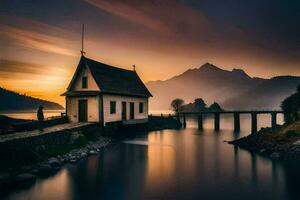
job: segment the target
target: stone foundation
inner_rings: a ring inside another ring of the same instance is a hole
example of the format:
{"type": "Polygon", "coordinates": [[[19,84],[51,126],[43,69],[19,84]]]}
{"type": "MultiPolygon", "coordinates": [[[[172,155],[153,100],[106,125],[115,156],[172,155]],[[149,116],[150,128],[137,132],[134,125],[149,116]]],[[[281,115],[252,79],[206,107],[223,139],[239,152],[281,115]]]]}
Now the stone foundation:
{"type": "Polygon", "coordinates": [[[7,140],[0,142],[0,153],[1,167],[2,169],[6,167],[11,166],[30,163],[35,162],[39,160],[43,160],[44,152],[48,149],[52,148],[56,148],[71,144],[79,135],[84,135],[88,138],[97,136],[102,134],[102,129],[96,124],[88,124],[88,125],[80,127],[66,129],[54,131],[44,134],[28,137],[24,137],[16,138],[11,140],[7,140]]]}

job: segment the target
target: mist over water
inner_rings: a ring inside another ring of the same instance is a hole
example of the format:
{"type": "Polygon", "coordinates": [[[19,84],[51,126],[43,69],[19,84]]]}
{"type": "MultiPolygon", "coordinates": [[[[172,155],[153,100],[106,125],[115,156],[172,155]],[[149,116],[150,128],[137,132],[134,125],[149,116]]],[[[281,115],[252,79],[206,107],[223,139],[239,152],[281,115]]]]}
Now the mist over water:
{"type": "MultiPolygon", "coordinates": [[[[14,112],[16,111],[10,112],[0,113],[0,115],[4,115],[12,118],[19,119],[33,120],[37,120],[37,110],[33,110],[31,111],[26,111],[14,112]]],[[[56,117],[61,116],[62,113],[65,113],[65,110],[44,110],[44,117],[47,118],[56,117]]]]}
{"type": "MultiPolygon", "coordinates": [[[[6,198],[12,200],[27,199],[36,200],[41,199],[45,200],[98,199],[193,199],[280,199],[299,199],[300,195],[298,188],[300,180],[299,172],[300,163],[296,161],[274,161],[256,154],[229,145],[223,140],[230,140],[247,135],[250,131],[250,117],[246,115],[241,117],[241,134],[234,134],[232,117],[221,117],[221,132],[213,132],[213,118],[205,119],[203,132],[197,131],[197,123],[190,118],[187,122],[187,128],[179,130],[167,130],[150,132],[125,141],[105,150],[97,155],[93,156],[81,161],[76,165],[68,165],[55,175],[45,179],[40,179],[31,188],[21,191],[17,191],[6,198]]],[[[270,116],[264,115],[258,117],[259,127],[270,125],[270,116]]],[[[279,117],[278,122],[282,122],[282,117],[279,117]]]]}

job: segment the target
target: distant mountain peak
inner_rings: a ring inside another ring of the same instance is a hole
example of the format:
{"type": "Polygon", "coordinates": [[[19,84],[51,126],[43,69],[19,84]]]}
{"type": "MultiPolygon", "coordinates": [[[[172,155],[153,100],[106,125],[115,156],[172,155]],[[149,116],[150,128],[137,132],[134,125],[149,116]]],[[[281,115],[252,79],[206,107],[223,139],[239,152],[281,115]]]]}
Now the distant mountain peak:
{"type": "Polygon", "coordinates": [[[150,102],[151,109],[166,109],[170,107],[170,102],[176,98],[181,98],[186,101],[190,102],[199,97],[210,103],[216,101],[220,103],[224,108],[231,109],[278,109],[282,100],[287,96],[294,92],[300,83],[300,77],[283,76],[271,78],[264,78],[251,77],[241,68],[221,69],[210,63],[206,63],[200,67],[190,69],[178,75],[164,81],[154,82],[157,84],[147,84],[154,97],[150,102]]]}
{"type": "Polygon", "coordinates": [[[14,111],[32,110],[36,110],[39,106],[43,106],[45,110],[60,110],[64,109],[62,106],[57,103],[52,102],[28,96],[12,91],[5,89],[0,86],[0,96],[1,102],[0,107],[0,111],[9,111],[16,110],[14,111]]]}
{"type": "Polygon", "coordinates": [[[251,78],[243,69],[235,68],[231,71],[225,70],[218,67],[210,63],[206,63],[199,68],[201,71],[208,72],[215,72],[217,71],[230,72],[235,75],[237,76],[251,78]]]}
{"type": "Polygon", "coordinates": [[[244,70],[235,68],[232,70],[232,73],[237,75],[246,77],[251,78],[244,70]]]}
{"type": "Polygon", "coordinates": [[[199,69],[203,71],[210,71],[223,70],[218,67],[210,63],[206,63],[199,68],[199,69]]]}

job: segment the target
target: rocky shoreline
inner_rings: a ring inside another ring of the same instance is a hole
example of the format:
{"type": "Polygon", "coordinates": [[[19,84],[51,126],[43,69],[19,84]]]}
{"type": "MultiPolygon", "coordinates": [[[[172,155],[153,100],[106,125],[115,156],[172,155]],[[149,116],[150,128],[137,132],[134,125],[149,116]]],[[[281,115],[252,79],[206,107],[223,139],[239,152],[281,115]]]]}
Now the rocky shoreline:
{"type": "Polygon", "coordinates": [[[59,171],[65,164],[75,164],[81,160],[89,156],[97,154],[100,151],[116,143],[114,139],[107,137],[100,136],[96,141],[90,142],[84,147],[76,149],[71,150],[71,151],[65,154],[55,156],[48,159],[42,162],[31,165],[21,166],[17,169],[9,169],[4,172],[0,173],[0,193],[12,189],[21,188],[26,187],[34,183],[38,177],[43,177],[52,175],[59,171]]]}
{"type": "MultiPolygon", "coordinates": [[[[100,136],[97,130],[92,129],[79,133],[78,131],[74,131],[69,134],[67,133],[63,135],[70,136],[70,139],[67,137],[65,142],[60,145],[45,147],[47,146],[41,144],[39,139],[37,145],[33,145],[33,141],[27,142],[32,146],[36,146],[39,150],[34,150],[35,157],[42,157],[43,159],[30,164],[21,164],[15,163],[14,165],[7,168],[3,168],[4,171],[0,172],[0,199],[3,194],[13,190],[25,188],[35,183],[36,179],[42,177],[47,177],[53,175],[61,169],[65,164],[76,164],[81,160],[87,158],[88,156],[95,155],[100,151],[115,144],[126,136],[113,136],[113,133],[110,137],[100,136]]],[[[177,120],[170,116],[168,117],[159,117],[149,116],[149,123],[147,127],[147,131],[161,130],[166,129],[176,129],[181,127],[181,124],[177,120]]],[[[62,140],[63,133],[58,133],[57,137],[54,133],[48,135],[52,137],[55,144],[58,142],[56,140],[58,136],[62,140]]],[[[44,140],[50,141],[48,138],[44,140]]],[[[12,146],[20,146],[15,144],[12,146]]]]}
{"type": "Polygon", "coordinates": [[[279,126],[274,129],[270,128],[264,128],[260,130],[257,134],[250,135],[233,141],[228,142],[228,143],[250,151],[259,153],[272,159],[300,159],[300,122],[296,122],[288,125],[283,125],[279,126]]]}

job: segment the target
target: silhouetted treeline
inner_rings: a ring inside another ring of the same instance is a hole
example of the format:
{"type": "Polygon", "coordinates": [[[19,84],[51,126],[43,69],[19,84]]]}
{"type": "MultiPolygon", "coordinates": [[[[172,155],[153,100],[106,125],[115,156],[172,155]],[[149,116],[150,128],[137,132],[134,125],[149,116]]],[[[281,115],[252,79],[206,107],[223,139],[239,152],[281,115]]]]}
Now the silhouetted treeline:
{"type": "Polygon", "coordinates": [[[287,123],[291,123],[300,119],[299,112],[300,114],[300,84],[297,88],[297,92],[288,97],[283,101],[281,105],[282,109],[285,113],[285,122],[287,123]]]}
{"type": "Polygon", "coordinates": [[[36,98],[20,94],[0,87],[0,110],[3,111],[24,110],[35,110],[41,105],[47,110],[55,110],[64,109],[62,106],[56,103],[36,98]]]}
{"type": "Polygon", "coordinates": [[[223,111],[223,110],[220,105],[216,102],[215,102],[209,106],[208,106],[202,98],[196,98],[193,103],[190,103],[182,106],[182,110],[185,112],[193,112],[210,111],[223,111]]]}
{"type": "Polygon", "coordinates": [[[151,81],[146,84],[154,97],[150,102],[150,108],[157,110],[169,108],[169,104],[173,99],[178,98],[191,101],[196,98],[200,97],[209,102],[215,101],[221,104],[223,108],[233,110],[239,109],[243,110],[264,109],[268,110],[279,109],[282,99],[292,94],[300,83],[300,77],[288,76],[281,76],[267,79],[251,77],[244,71],[240,69],[234,69],[230,71],[221,69],[211,64],[207,63],[199,68],[188,70],[181,74],[173,77],[164,81],[151,81]]]}

